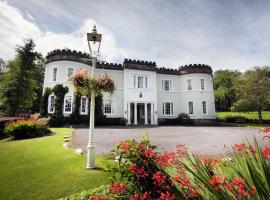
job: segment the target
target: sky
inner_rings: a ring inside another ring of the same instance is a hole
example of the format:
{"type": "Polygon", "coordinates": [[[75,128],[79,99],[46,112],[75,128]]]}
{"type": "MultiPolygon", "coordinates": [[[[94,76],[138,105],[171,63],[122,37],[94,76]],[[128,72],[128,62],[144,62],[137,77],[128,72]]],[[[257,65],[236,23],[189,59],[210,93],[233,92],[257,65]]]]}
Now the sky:
{"type": "Polygon", "coordinates": [[[94,24],[103,36],[101,47],[101,59],[110,62],[122,63],[124,58],[152,61],[156,62],[159,67],[177,68],[182,65],[199,63],[208,64],[215,70],[222,69],[230,69],[243,71],[255,66],[270,65],[270,0],[264,0],[143,0],[12,0],[4,1],[0,0],[0,58],[7,60],[14,58],[16,45],[22,45],[25,38],[33,38],[36,44],[36,49],[45,56],[50,51],[60,48],[66,48],[89,52],[86,40],[86,33],[91,31],[94,24]]]}

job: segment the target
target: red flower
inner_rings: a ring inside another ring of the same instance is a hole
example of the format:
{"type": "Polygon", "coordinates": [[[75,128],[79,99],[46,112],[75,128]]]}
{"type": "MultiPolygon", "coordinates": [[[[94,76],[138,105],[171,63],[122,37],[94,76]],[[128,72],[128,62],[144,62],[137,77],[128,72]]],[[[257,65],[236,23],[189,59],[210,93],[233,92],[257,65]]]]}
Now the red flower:
{"type": "Polygon", "coordinates": [[[109,200],[111,199],[107,196],[91,196],[90,195],[89,200],[109,200]]]}
{"type": "Polygon", "coordinates": [[[132,172],[134,174],[139,178],[144,178],[148,176],[149,175],[146,171],[143,165],[141,168],[137,168],[136,164],[134,163],[132,164],[131,164],[128,170],[132,172]]]}
{"type": "Polygon", "coordinates": [[[252,186],[251,189],[250,193],[253,197],[254,196],[257,194],[257,190],[255,186],[252,186]]]}
{"type": "Polygon", "coordinates": [[[223,185],[226,181],[226,177],[223,178],[221,175],[215,175],[211,178],[213,179],[209,181],[210,185],[215,186],[215,187],[221,185],[223,185]]]}
{"type": "Polygon", "coordinates": [[[262,128],[260,131],[260,133],[270,133],[270,127],[264,127],[266,128],[262,128]]]}
{"type": "Polygon", "coordinates": [[[233,148],[234,148],[235,151],[242,152],[246,149],[246,145],[243,143],[239,144],[235,144],[233,148]]]}
{"type": "Polygon", "coordinates": [[[185,144],[178,144],[176,147],[176,152],[177,156],[182,157],[187,157],[188,156],[188,152],[186,147],[185,144]]]}
{"type": "Polygon", "coordinates": [[[159,187],[162,186],[163,183],[167,181],[167,176],[166,175],[162,175],[162,173],[160,172],[158,172],[154,174],[153,175],[152,179],[154,180],[154,184],[159,187]]]}
{"type": "Polygon", "coordinates": [[[124,152],[128,152],[130,147],[130,144],[122,141],[119,143],[119,148],[124,152]]]}
{"type": "Polygon", "coordinates": [[[129,200],[146,200],[150,199],[150,193],[146,192],[141,196],[139,193],[135,193],[135,195],[130,197],[129,200]]]}
{"type": "Polygon", "coordinates": [[[182,182],[182,185],[185,186],[189,186],[190,184],[190,179],[188,178],[184,178],[182,182]]]}
{"type": "Polygon", "coordinates": [[[146,148],[141,154],[142,157],[151,159],[155,158],[155,153],[152,148],[146,148]]]}
{"type": "Polygon", "coordinates": [[[270,160],[270,147],[266,147],[268,146],[264,147],[263,152],[262,150],[263,155],[266,160],[270,160]]]}
{"type": "Polygon", "coordinates": [[[115,182],[111,185],[110,186],[110,190],[114,193],[119,195],[123,193],[124,193],[127,188],[127,187],[126,183],[118,184],[120,183],[115,182]]]}
{"type": "Polygon", "coordinates": [[[170,152],[164,151],[162,155],[157,155],[155,159],[155,161],[160,168],[163,168],[168,167],[168,166],[176,163],[176,154],[174,152],[170,152]]]}
{"type": "Polygon", "coordinates": [[[166,193],[161,193],[160,198],[159,196],[158,200],[175,200],[176,199],[174,195],[169,193],[167,190],[166,193]]]}

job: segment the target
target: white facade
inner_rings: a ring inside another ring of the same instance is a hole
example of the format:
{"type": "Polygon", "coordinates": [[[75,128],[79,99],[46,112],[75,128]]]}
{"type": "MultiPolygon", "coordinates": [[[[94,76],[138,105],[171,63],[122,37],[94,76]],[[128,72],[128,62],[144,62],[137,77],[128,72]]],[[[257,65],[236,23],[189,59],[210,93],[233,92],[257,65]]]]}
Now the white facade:
{"type": "MultiPolygon", "coordinates": [[[[103,74],[108,74],[112,76],[116,84],[116,89],[112,95],[103,94],[103,112],[108,117],[121,117],[126,119],[129,125],[144,124],[150,124],[157,125],[159,118],[175,118],[181,113],[188,113],[191,119],[200,120],[214,120],[216,117],[214,99],[212,75],[212,71],[210,67],[205,65],[200,65],[187,66],[174,70],[156,68],[155,63],[141,61],[125,60],[124,65],[118,65],[105,63],[100,63],[94,73],[97,76],[103,74]]],[[[91,65],[90,61],[85,62],[79,59],[77,61],[73,56],[72,59],[66,57],[63,50],[52,53],[47,55],[47,62],[45,66],[45,71],[44,88],[51,88],[58,84],[62,84],[69,87],[69,91],[65,96],[63,112],[66,115],[72,114],[74,99],[73,95],[74,89],[68,79],[77,69],[85,69],[91,72],[91,65]]],[[[88,99],[82,96],[81,103],[81,114],[88,114],[88,99]]],[[[48,107],[48,112],[53,113],[54,111],[52,102],[49,96],[48,107]]],[[[81,53],[73,51],[73,55],[80,57],[81,53]]]]}

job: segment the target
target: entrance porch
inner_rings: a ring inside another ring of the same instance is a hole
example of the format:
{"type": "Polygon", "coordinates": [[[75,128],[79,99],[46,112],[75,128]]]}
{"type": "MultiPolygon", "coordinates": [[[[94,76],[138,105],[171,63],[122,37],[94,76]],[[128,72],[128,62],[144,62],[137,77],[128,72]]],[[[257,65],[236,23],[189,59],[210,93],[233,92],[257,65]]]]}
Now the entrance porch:
{"type": "Polygon", "coordinates": [[[149,124],[154,125],[154,103],[150,102],[128,102],[128,121],[128,125],[147,125],[149,124]]]}

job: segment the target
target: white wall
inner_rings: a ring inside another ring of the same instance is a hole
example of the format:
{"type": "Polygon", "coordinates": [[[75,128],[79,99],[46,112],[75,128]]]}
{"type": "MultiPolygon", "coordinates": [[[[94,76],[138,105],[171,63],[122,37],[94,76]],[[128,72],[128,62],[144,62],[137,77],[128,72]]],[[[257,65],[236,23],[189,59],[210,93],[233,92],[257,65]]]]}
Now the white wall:
{"type": "MultiPolygon", "coordinates": [[[[215,119],[216,116],[215,111],[214,97],[212,75],[201,73],[194,73],[180,76],[176,75],[155,74],[157,73],[152,71],[130,70],[131,69],[118,70],[96,69],[94,73],[98,76],[106,73],[112,76],[116,83],[116,89],[112,96],[103,93],[103,98],[107,99],[111,98],[115,100],[115,114],[107,117],[123,117],[127,118],[127,102],[150,102],[154,103],[155,122],[157,122],[157,118],[163,118],[162,111],[162,102],[174,102],[174,116],[166,116],[167,118],[176,117],[181,113],[188,113],[188,102],[193,100],[194,108],[194,113],[190,118],[197,119],[215,119]],[[142,75],[148,77],[148,88],[134,88],[133,83],[133,79],[134,75],[142,75]],[[167,80],[172,80],[172,91],[166,92],[162,90],[162,79],[167,80]],[[202,101],[207,101],[207,115],[202,114],[202,101]],[[192,84],[192,90],[187,90],[187,80],[191,78],[192,84]],[[200,79],[205,79],[205,88],[202,92],[201,87],[200,79]],[[142,92],[142,97],[140,98],[140,92],[142,92]]],[[[69,87],[69,94],[73,94],[73,88],[67,78],[68,68],[74,68],[74,72],[79,69],[85,69],[91,72],[91,67],[85,64],[71,61],[55,61],[50,63],[46,64],[45,69],[44,90],[47,87],[53,88],[56,84],[62,84],[69,87]],[[53,68],[57,68],[57,80],[53,82],[53,68]]]]}
{"type": "Polygon", "coordinates": [[[181,113],[188,113],[188,102],[193,101],[194,110],[194,114],[189,116],[193,119],[216,119],[213,87],[212,76],[208,74],[200,73],[194,73],[185,75],[180,76],[172,75],[157,74],[157,84],[158,92],[157,96],[158,100],[158,107],[160,108],[158,111],[158,118],[172,118],[176,117],[181,113]],[[174,116],[163,116],[162,111],[162,102],[174,102],[174,116]],[[162,91],[162,80],[172,80],[172,91],[162,91]],[[202,101],[206,101],[207,107],[207,115],[202,114],[202,101]],[[192,86],[192,90],[187,90],[187,80],[191,78],[192,86]],[[200,79],[204,79],[205,83],[205,89],[201,91],[201,84],[200,79]]]}
{"type": "MultiPolygon", "coordinates": [[[[91,67],[85,64],[77,62],[69,61],[56,61],[46,64],[45,69],[44,87],[43,90],[48,87],[48,88],[52,88],[56,85],[59,84],[63,84],[64,86],[68,86],[70,92],[66,95],[74,94],[74,89],[70,82],[68,80],[68,68],[74,68],[74,72],[75,74],[76,70],[83,69],[88,70],[90,75],[91,71],[91,67]],[[57,76],[56,81],[53,81],[53,69],[57,67],[57,76]]],[[[112,76],[116,83],[116,89],[111,97],[109,94],[104,94],[103,98],[109,99],[110,98],[115,99],[115,114],[107,117],[124,117],[123,104],[124,95],[123,94],[123,86],[124,82],[123,75],[123,71],[118,70],[96,69],[94,73],[95,77],[106,73],[112,76]]]]}

